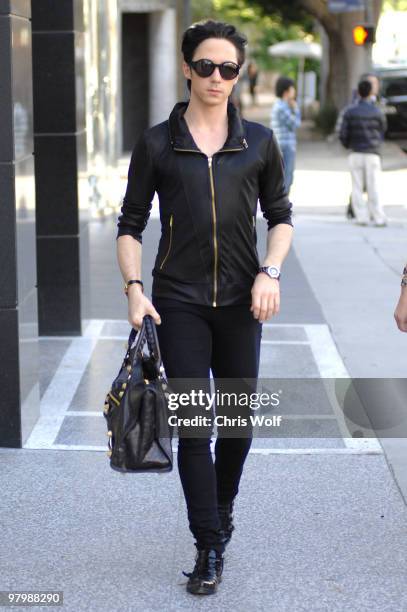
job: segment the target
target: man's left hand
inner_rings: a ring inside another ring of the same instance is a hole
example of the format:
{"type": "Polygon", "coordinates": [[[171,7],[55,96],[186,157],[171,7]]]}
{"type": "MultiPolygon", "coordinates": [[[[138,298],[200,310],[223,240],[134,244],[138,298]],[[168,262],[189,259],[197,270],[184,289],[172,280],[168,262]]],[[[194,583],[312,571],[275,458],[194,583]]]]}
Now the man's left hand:
{"type": "Polygon", "coordinates": [[[271,317],[279,312],[280,302],[280,289],[279,280],[271,278],[262,272],[257,275],[251,291],[252,299],[252,303],[250,309],[253,313],[254,318],[258,319],[260,323],[271,318],[271,317]]]}

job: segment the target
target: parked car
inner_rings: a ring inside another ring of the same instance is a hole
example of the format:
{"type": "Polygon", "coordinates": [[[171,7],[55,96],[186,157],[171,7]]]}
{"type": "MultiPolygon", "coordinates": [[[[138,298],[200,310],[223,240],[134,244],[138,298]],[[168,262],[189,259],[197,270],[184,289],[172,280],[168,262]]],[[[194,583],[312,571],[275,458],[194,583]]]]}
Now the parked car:
{"type": "Polygon", "coordinates": [[[397,67],[376,69],[376,73],[380,80],[381,86],[381,101],[383,110],[387,117],[388,127],[386,136],[390,136],[402,133],[407,134],[407,66],[403,67],[397,67]]]}

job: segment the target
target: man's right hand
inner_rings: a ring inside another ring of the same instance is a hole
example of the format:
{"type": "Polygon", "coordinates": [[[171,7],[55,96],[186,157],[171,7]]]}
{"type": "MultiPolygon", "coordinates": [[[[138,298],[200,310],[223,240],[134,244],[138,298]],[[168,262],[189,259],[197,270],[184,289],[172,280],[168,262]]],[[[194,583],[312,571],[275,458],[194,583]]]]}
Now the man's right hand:
{"type": "Polygon", "coordinates": [[[161,319],[159,314],[151,302],[142,292],[141,287],[134,284],[129,286],[128,291],[128,321],[132,327],[138,330],[141,328],[143,319],[146,314],[151,315],[154,321],[157,325],[161,324],[161,319]]]}
{"type": "Polygon", "coordinates": [[[401,294],[394,315],[399,330],[403,332],[407,332],[407,287],[402,287],[401,294]]]}

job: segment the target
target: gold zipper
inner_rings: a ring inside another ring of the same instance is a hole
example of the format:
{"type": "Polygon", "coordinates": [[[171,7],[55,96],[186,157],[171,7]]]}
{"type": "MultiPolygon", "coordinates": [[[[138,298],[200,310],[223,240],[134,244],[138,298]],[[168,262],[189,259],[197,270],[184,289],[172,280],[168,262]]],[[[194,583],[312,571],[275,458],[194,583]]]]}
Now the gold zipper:
{"type": "MultiPolygon", "coordinates": [[[[174,152],[175,151],[188,152],[199,153],[203,155],[205,155],[202,151],[195,149],[186,149],[173,147],[174,152]]],[[[222,149],[215,152],[215,154],[226,152],[237,151],[241,151],[248,147],[239,147],[241,148],[226,149],[222,149]]]]}
{"type": "Polygon", "coordinates": [[[120,402],[109,392],[108,394],[111,399],[113,400],[116,405],[120,405],[120,402]]]}
{"type": "Polygon", "coordinates": [[[171,249],[172,239],[172,232],[173,220],[173,216],[171,213],[169,225],[170,225],[170,236],[168,249],[166,254],[160,266],[160,268],[161,270],[166,260],[167,259],[171,249]]]}
{"type": "MultiPolygon", "coordinates": [[[[214,260],[214,286],[212,307],[217,307],[217,272],[218,250],[216,230],[216,225],[217,221],[216,218],[215,195],[212,166],[212,157],[207,157],[210,177],[213,223],[214,260]]],[[[231,149],[222,149],[216,152],[214,155],[222,152],[239,151],[248,148],[245,138],[243,141],[244,146],[242,147],[231,149]]],[[[202,151],[189,149],[185,149],[173,147],[174,151],[188,152],[199,153],[205,155],[202,151]]]]}
{"type": "Polygon", "coordinates": [[[213,177],[212,164],[212,157],[208,157],[208,164],[210,177],[211,191],[212,206],[213,222],[213,231],[214,253],[214,288],[213,301],[212,305],[216,308],[217,288],[217,268],[218,250],[217,246],[216,225],[217,219],[216,219],[215,196],[213,177]]]}
{"type": "Polygon", "coordinates": [[[248,145],[246,140],[244,137],[243,141],[242,141],[244,146],[242,147],[230,149],[222,149],[216,152],[217,153],[233,151],[240,151],[248,148],[248,145]]]}
{"type": "Polygon", "coordinates": [[[228,149],[224,149],[216,151],[216,154],[225,152],[238,151],[244,150],[245,147],[239,147],[241,148],[228,149]]]}

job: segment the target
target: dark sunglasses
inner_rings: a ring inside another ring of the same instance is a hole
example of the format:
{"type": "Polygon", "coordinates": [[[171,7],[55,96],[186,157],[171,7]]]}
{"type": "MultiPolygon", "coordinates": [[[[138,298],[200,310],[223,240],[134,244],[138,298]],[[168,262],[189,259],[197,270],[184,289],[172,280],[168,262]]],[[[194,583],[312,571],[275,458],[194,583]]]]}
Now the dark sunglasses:
{"type": "Polygon", "coordinates": [[[239,74],[240,66],[236,63],[227,61],[220,64],[216,64],[212,61],[208,59],[201,59],[199,60],[190,62],[190,65],[200,77],[206,78],[212,75],[216,67],[218,67],[222,79],[227,80],[232,80],[239,74]]]}

